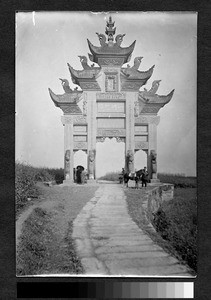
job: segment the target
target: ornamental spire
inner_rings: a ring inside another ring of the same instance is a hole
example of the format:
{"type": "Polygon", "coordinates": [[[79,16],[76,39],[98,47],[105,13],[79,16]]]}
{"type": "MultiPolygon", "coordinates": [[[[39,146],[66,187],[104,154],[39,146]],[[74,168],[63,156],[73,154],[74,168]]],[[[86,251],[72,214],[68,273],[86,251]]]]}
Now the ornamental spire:
{"type": "Polygon", "coordinates": [[[110,15],[109,20],[109,22],[108,20],[106,25],[105,32],[107,36],[108,34],[108,42],[112,41],[113,43],[114,38],[113,36],[115,35],[116,27],[114,27],[115,22],[112,22],[112,18],[110,15]]]}

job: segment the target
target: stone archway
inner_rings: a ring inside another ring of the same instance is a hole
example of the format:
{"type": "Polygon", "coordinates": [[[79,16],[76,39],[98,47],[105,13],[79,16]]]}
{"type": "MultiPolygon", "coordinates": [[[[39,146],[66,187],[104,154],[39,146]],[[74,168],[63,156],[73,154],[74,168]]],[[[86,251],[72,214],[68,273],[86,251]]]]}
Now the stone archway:
{"type": "MultiPolygon", "coordinates": [[[[100,151],[96,149],[96,143],[108,137],[115,137],[117,142],[125,140],[124,155],[125,161],[116,169],[124,167],[129,172],[134,172],[134,155],[136,150],[143,149],[147,152],[147,166],[151,182],[157,182],[157,128],[160,118],[157,114],[161,108],[165,106],[170,101],[174,93],[174,89],[168,95],[158,95],[157,91],[160,85],[160,80],[154,80],[150,89],[143,88],[153,73],[154,65],[146,70],[138,70],[141,63],[142,57],[135,57],[133,65],[127,64],[127,68],[125,65],[130,60],[135,44],[135,40],[129,47],[120,47],[121,43],[125,34],[116,36],[114,41],[115,28],[111,18],[106,24],[106,29],[105,34],[109,36],[106,43],[106,36],[102,34],[98,34],[99,41],[101,46],[95,46],[88,40],[88,44],[91,54],[89,53],[90,64],[86,56],[79,56],[83,70],[75,70],[69,63],[68,66],[71,77],[73,83],[79,86],[80,90],[76,87],[73,91],[70,87],[68,79],[60,79],[65,94],[56,94],[49,88],[50,96],[56,107],[61,108],[64,114],[61,119],[64,127],[64,158],[65,182],[70,184],[73,180],[73,152],[80,149],[87,151],[87,159],[88,163],[87,168],[89,179],[94,180],[98,176],[99,166],[103,165],[96,162],[96,154],[98,159],[100,151]]],[[[110,157],[101,159],[109,166],[110,157]]],[[[119,157],[118,149],[115,153],[119,157]]]]}
{"type": "Polygon", "coordinates": [[[96,178],[100,178],[99,177],[104,175],[109,172],[117,172],[115,171],[121,172],[122,168],[124,167],[125,161],[125,144],[123,140],[116,138],[107,138],[109,137],[105,138],[97,139],[96,148],[96,178]]]}

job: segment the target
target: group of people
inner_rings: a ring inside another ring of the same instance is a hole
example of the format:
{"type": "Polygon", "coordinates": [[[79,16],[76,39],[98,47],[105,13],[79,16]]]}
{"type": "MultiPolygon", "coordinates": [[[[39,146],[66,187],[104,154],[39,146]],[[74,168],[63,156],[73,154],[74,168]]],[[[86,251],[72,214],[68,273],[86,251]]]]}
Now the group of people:
{"type": "Polygon", "coordinates": [[[138,171],[135,170],[135,173],[130,172],[130,173],[125,172],[124,168],[122,168],[122,175],[123,183],[126,184],[127,187],[128,185],[129,180],[135,180],[135,187],[138,188],[138,182],[141,181],[142,183],[142,187],[147,187],[147,183],[149,182],[149,174],[146,167],[143,167],[145,168],[138,171]]]}

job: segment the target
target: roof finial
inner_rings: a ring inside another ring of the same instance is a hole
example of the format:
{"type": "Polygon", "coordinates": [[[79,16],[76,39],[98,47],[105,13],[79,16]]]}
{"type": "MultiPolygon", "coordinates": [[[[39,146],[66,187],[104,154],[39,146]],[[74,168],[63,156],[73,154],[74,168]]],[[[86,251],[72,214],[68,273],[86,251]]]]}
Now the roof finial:
{"type": "Polygon", "coordinates": [[[114,28],[113,29],[115,22],[112,22],[112,18],[113,17],[109,16],[109,21],[107,21],[105,32],[107,36],[108,34],[108,42],[111,41],[115,40],[114,39],[113,35],[114,36],[115,35],[116,27],[114,28]]]}

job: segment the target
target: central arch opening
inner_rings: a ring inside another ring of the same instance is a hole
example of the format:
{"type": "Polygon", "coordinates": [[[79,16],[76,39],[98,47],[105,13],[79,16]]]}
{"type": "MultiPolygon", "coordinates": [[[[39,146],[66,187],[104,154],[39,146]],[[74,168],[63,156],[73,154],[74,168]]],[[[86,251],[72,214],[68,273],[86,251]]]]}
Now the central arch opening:
{"type": "Polygon", "coordinates": [[[134,159],[134,168],[137,170],[143,169],[146,165],[147,168],[147,154],[146,152],[142,150],[139,150],[135,152],[134,159]]]}
{"type": "Polygon", "coordinates": [[[107,138],[102,142],[97,142],[96,147],[96,178],[103,176],[108,173],[113,172],[118,172],[120,173],[125,164],[125,144],[123,141],[117,142],[116,138],[112,138],[112,139],[107,138]]]}

